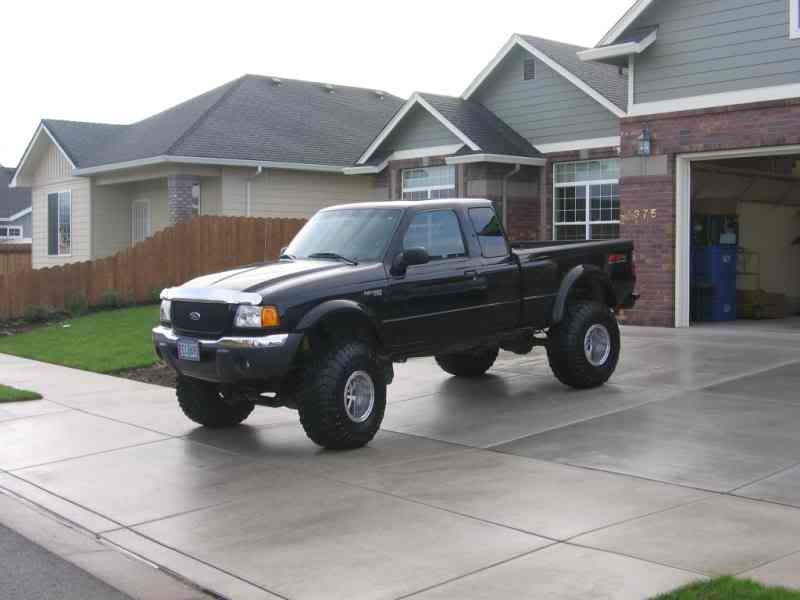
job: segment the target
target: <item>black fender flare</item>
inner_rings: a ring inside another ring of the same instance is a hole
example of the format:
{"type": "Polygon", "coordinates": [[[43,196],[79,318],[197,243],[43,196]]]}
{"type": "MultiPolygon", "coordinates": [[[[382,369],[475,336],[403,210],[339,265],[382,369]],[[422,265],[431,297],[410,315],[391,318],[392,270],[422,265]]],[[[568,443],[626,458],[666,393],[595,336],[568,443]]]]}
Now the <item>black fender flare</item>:
{"type": "Polygon", "coordinates": [[[595,265],[578,265],[570,270],[562,281],[554,304],[552,318],[552,326],[560,323],[563,319],[568,299],[571,292],[579,282],[589,279],[600,286],[606,297],[606,302],[612,309],[616,303],[616,295],[607,274],[595,265]]]}
{"type": "Polygon", "coordinates": [[[316,306],[306,313],[299,322],[295,329],[298,333],[303,333],[313,328],[322,320],[335,314],[345,314],[356,315],[364,318],[370,323],[379,342],[383,343],[379,318],[368,307],[353,300],[343,299],[327,300],[316,306]]]}

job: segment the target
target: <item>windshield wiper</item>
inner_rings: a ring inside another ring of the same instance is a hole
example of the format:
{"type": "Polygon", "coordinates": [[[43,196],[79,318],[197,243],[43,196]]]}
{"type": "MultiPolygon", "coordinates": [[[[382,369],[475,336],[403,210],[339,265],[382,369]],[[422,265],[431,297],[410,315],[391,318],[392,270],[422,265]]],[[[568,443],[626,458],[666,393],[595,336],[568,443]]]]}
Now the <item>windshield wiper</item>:
{"type": "Polygon", "coordinates": [[[317,258],[322,259],[326,258],[340,260],[347,262],[353,265],[358,265],[357,261],[353,259],[345,257],[337,253],[333,252],[319,252],[308,255],[308,258],[313,259],[317,258]]]}

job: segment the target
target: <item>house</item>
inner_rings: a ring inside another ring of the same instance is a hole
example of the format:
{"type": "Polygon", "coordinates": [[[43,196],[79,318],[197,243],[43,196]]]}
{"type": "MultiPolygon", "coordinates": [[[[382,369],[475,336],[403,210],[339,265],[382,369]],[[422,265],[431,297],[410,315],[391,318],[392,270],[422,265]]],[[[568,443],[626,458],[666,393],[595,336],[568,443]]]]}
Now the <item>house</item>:
{"type": "Polygon", "coordinates": [[[643,296],[639,309],[630,315],[637,323],[685,327],[699,316],[692,309],[704,292],[698,278],[692,278],[691,256],[701,236],[719,239],[721,234],[704,228],[704,223],[716,222],[729,229],[721,235],[738,246],[738,273],[733,291],[739,296],[735,301],[714,299],[731,318],[753,311],[764,311],[778,317],[800,312],[800,246],[793,243],[800,234],[800,4],[797,0],[717,0],[698,2],[691,0],[638,0],[595,48],[578,53],[582,61],[627,67],[629,91],[620,130],[620,203],[623,211],[621,234],[636,241],[638,275],[643,296]]]}
{"type": "Polygon", "coordinates": [[[200,214],[242,216],[307,217],[326,205],[387,197],[384,180],[379,176],[352,177],[343,174],[402,104],[402,100],[383,91],[261,76],[247,75],[140,122],[128,125],[42,120],[25,151],[11,185],[31,187],[33,202],[33,268],[37,268],[105,257],[142,240],[161,229],[200,214]]]}
{"type": "Polygon", "coordinates": [[[637,0],[593,49],[515,33],[458,97],[415,92],[407,101],[376,91],[249,76],[129,127],[44,121],[19,166],[14,183],[33,186],[34,267],[106,255],[168,224],[200,213],[306,217],[325,204],[363,199],[485,197],[494,201],[511,238],[561,241],[623,237],[635,240],[641,302],[626,315],[630,323],[683,327],[703,317],[706,305],[732,319],[739,313],[790,315],[800,312],[800,150],[800,7],[797,0],[637,0]],[[723,287],[692,279],[693,248],[722,242],[739,250],[723,287]]]}
{"type": "Polygon", "coordinates": [[[31,244],[31,193],[29,188],[8,188],[16,169],[7,168],[0,165],[0,243],[31,244]]]}

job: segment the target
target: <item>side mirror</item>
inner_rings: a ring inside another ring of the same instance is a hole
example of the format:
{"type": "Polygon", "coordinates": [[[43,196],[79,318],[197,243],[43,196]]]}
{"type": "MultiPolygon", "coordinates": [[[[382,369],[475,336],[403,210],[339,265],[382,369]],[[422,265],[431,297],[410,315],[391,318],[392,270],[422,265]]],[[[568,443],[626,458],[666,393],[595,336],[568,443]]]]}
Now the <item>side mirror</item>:
{"type": "Polygon", "coordinates": [[[430,257],[426,249],[422,247],[413,247],[399,253],[394,259],[392,269],[392,274],[401,275],[405,273],[410,266],[426,264],[430,262],[430,257]]]}

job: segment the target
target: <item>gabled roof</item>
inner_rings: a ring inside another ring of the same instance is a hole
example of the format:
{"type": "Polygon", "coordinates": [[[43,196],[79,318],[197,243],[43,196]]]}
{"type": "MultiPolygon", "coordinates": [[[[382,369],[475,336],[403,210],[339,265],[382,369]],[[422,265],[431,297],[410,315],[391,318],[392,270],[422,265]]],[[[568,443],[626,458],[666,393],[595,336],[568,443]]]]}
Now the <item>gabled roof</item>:
{"type": "Polygon", "coordinates": [[[623,16],[606,34],[599,42],[597,46],[604,46],[616,43],[618,39],[638,18],[655,0],[637,0],[623,16]]]}
{"type": "Polygon", "coordinates": [[[627,75],[621,74],[617,67],[600,63],[584,62],[578,57],[578,53],[588,48],[521,34],[514,34],[495,57],[462,94],[462,98],[469,99],[499,65],[512,49],[521,47],[555,71],[618,117],[624,117],[627,106],[628,84],[627,75]]]}
{"type": "Polygon", "coordinates": [[[15,169],[0,166],[0,220],[5,221],[13,220],[22,216],[31,210],[31,191],[27,188],[8,188],[15,172],[15,169]]]}
{"type": "Polygon", "coordinates": [[[321,166],[335,171],[352,164],[370,141],[402,104],[402,99],[376,90],[252,75],[246,75],[135,124],[121,125],[44,120],[42,124],[76,167],[76,174],[88,174],[147,163],[195,159],[213,164],[278,163],[301,166],[321,166]]]}
{"type": "Polygon", "coordinates": [[[376,137],[358,160],[359,166],[368,162],[393,131],[400,126],[404,118],[415,106],[419,106],[427,111],[463,142],[464,148],[460,153],[472,153],[532,157],[541,156],[539,152],[525,139],[494,114],[479,103],[457,97],[422,93],[416,92],[406,103],[376,137]]]}

